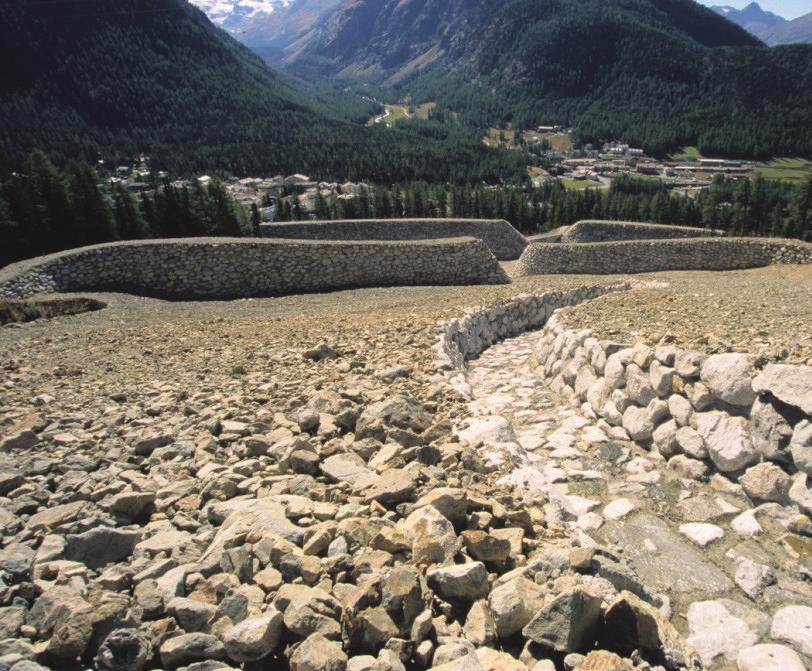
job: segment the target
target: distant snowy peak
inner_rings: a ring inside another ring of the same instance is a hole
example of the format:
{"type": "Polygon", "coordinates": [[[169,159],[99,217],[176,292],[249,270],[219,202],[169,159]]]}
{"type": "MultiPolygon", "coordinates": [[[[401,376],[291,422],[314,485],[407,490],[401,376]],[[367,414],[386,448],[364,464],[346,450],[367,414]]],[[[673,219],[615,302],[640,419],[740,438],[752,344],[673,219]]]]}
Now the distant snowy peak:
{"type": "Polygon", "coordinates": [[[287,8],[294,0],[188,0],[194,5],[206,13],[212,22],[230,32],[239,32],[244,29],[248,22],[271,14],[278,8],[287,8]]]}

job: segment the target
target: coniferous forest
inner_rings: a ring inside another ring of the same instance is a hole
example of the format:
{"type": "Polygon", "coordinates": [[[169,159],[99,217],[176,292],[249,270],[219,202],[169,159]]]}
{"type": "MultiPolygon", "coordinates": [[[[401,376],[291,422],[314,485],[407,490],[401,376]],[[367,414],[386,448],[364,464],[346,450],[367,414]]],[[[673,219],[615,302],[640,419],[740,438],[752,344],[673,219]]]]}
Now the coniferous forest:
{"type": "MultiPolygon", "coordinates": [[[[518,186],[488,187],[481,185],[432,185],[425,182],[365,188],[352,200],[318,197],[315,215],[319,219],[422,217],[504,218],[528,235],[585,219],[633,220],[721,229],[732,235],[793,237],[812,241],[812,175],[797,186],[758,177],[736,182],[719,177],[695,198],[674,194],[663,183],[621,175],[609,189],[568,190],[557,180],[536,188],[518,186]]],[[[257,236],[260,219],[256,206],[249,211],[235,202],[216,178],[204,187],[195,178],[179,188],[166,181],[154,181],[147,192],[137,196],[119,185],[103,183],[89,164],[71,163],[64,171],[55,167],[42,152],[33,152],[20,172],[0,182],[0,264],[73,247],[117,240],[201,236],[257,236]]],[[[294,220],[305,215],[282,200],[278,221],[294,220]]]]}

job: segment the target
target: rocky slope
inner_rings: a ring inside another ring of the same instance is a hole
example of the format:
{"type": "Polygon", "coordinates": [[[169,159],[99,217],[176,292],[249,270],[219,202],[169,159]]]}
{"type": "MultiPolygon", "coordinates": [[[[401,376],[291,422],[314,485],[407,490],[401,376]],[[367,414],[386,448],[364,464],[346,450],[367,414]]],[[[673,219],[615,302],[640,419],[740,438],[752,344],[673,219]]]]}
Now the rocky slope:
{"type": "MultiPolygon", "coordinates": [[[[405,669],[645,671],[699,667],[794,671],[807,661],[812,593],[805,581],[809,531],[791,502],[762,505],[726,478],[678,477],[660,458],[589,415],[534,377],[528,363],[536,333],[492,347],[463,375],[471,396],[460,395],[437,364],[438,321],[459,317],[470,305],[503,303],[517,294],[616,281],[612,278],[538,277],[501,287],[400,288],[227,303],[172,303],[105,294],[105,310],[1,329],[0,520],[4,540],[0,552],[0,663],[17,670],[84,668],[136,671],[143,668],[396,670],[405,669]],[[554,490],[541,490],[515,476],[518,459],[537,460],[537,473],[555,482],[554,490]],[[745,513],[764,529],[759,537],[739,536],[731,519],[745,513]],[[653,516],[650,546],[623,538],[653,516]],[[674,576],[692,576],[694,590],[675,589],[674,576]]],[[[688,306],[724,299],[731,310],[707,310],[705,328],[729,334],[729,343],[706,343],[708,350],[747,347],[745,321],[759,324],[778,359],[809,320],[809,269],[766,269],[739,273],[661,274],[672,288],[646,289],[599,299],[647,315],[669,299],[668,314],[689,316],[688,306]],[[767,299],[780,291],[797,291],[791,306],[767,299]]],[[[669,328],[674,343],[692,343],[699,335],[676,316],[669,328]]],[[[610,307],[599,310],[594,328],[612,328],[610,307]]],[[[578,310],[569,310],[566,325],[583,329],[578,310]]],[[[643,319],[628,327],[654,337],[643,319]]]]}

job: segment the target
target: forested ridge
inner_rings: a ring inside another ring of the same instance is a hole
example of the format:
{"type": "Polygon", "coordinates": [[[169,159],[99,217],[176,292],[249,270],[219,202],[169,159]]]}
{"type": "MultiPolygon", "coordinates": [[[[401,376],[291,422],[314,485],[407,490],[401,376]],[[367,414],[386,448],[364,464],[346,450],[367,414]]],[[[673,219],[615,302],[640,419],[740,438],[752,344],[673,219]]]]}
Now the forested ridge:
{"type": "Polygon", "coordinates": [[[269,68],[257,57],[212,24],[185,0],[74,0],[55,2],[8,0],[0,4],[0,55],[5,65],[0,84],[0,170],[14,171],[33,149],[41,149],[60,165],[76,159],[93,163],[102,156],[109,164],[128,163],[141,153],[150,153],[152,165],[178,175],[212,171],[239,175],[305,172],[317,178],[445,181],[496,180],[523,176],[520,156],[486,149],[475,132],[453,127],[429,138],[417,128],[395,132],[358,125],[375,106],[323,86],[306,89],[302,84],[269,68]]]}
{"type": "Polygon", "coordinates": [[[352,79],[369,79],[392,99],[409,95],[415,102],[434,101],[479,128],[511,124],[522,129],[549,122],[575,126],[578,141],[593,142],[621,139],[658,155],[682,145],[694,145],[707,154],[761,158],[776,155],[812,155],[812,45],[798,45],[769,49],[739,27],[690,0],[513,0],[498,2],[449,0],[359,0],[338,10],[302,52],[294,66],[308,72],[341,73],[352,79]]]}
{"type": "MultiPolygon", "coordinates": [[[[587,219],[653,222],[663,224],[720,229],[732,235],[747,236],[788,237],[812,241],[812,175],[797,185],[756,177],[752,180],[733,181],[720,176],[694,198],[672,192],[664,182],[627,175],[615,178],[610,189],[567,190],[560,181],[553,180],[537,188],[526,186],[489,187],[482,185],[434,185],[423,183],[373,187],[364,190],[352,201],[334,197],[317,199],[315,217],[321,219],[384,218],[401,217],[461,217],[506,219],[524,233],[530,235],[587,219]]],[[[280,221],[307,217],[295,208],[283,206],[279,214],[280,221]]]]}

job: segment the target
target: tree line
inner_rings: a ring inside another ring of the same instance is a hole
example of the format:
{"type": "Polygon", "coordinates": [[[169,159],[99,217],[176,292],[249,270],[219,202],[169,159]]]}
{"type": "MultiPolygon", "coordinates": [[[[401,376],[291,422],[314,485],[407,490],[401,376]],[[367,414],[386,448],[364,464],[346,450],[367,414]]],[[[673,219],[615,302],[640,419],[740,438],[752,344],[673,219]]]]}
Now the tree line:
{"type": "Polygon", "coordinates": [[[219,180],[212,180],[206,187],[194,178],[187,185],[176,187],[166,181],[152,181],[148,190],[138,196],[121,185],[102,182],[95,169],[86,163],[72,163],[61,171],[41,152],[35,150],[25,162],[21,169],[0,182],[0,264],[75,247],[118,240],[199,236],[242,236],[258,234],[259,213],[255,206],[250,212],[233,200],[219,180]]]}
{"type": "MultiPolygon", "coordinates": [[[[314,215],[320,219],[413,217],[465,217],[506,219],[527,235],[542,232],[584,219],[626,220],[721,229],[732,235],[749,236],[778,236],[812,240],[812,174],[799,185],[756,177],[735,182],[719,175],[707,189],[701,191],[694,197],[675,193],[662,181],[619,175],[608,190],[599,189],[569,190],[558,180],[549,181],[540,187],[468,185],[429,184],[421,182],[403,185],[363,187],[353,200],[317,196],[314,215]]],[[[278,220],[306,219],[310,215],[297,206],[283,203],[278,210],[278,220]]]]}

